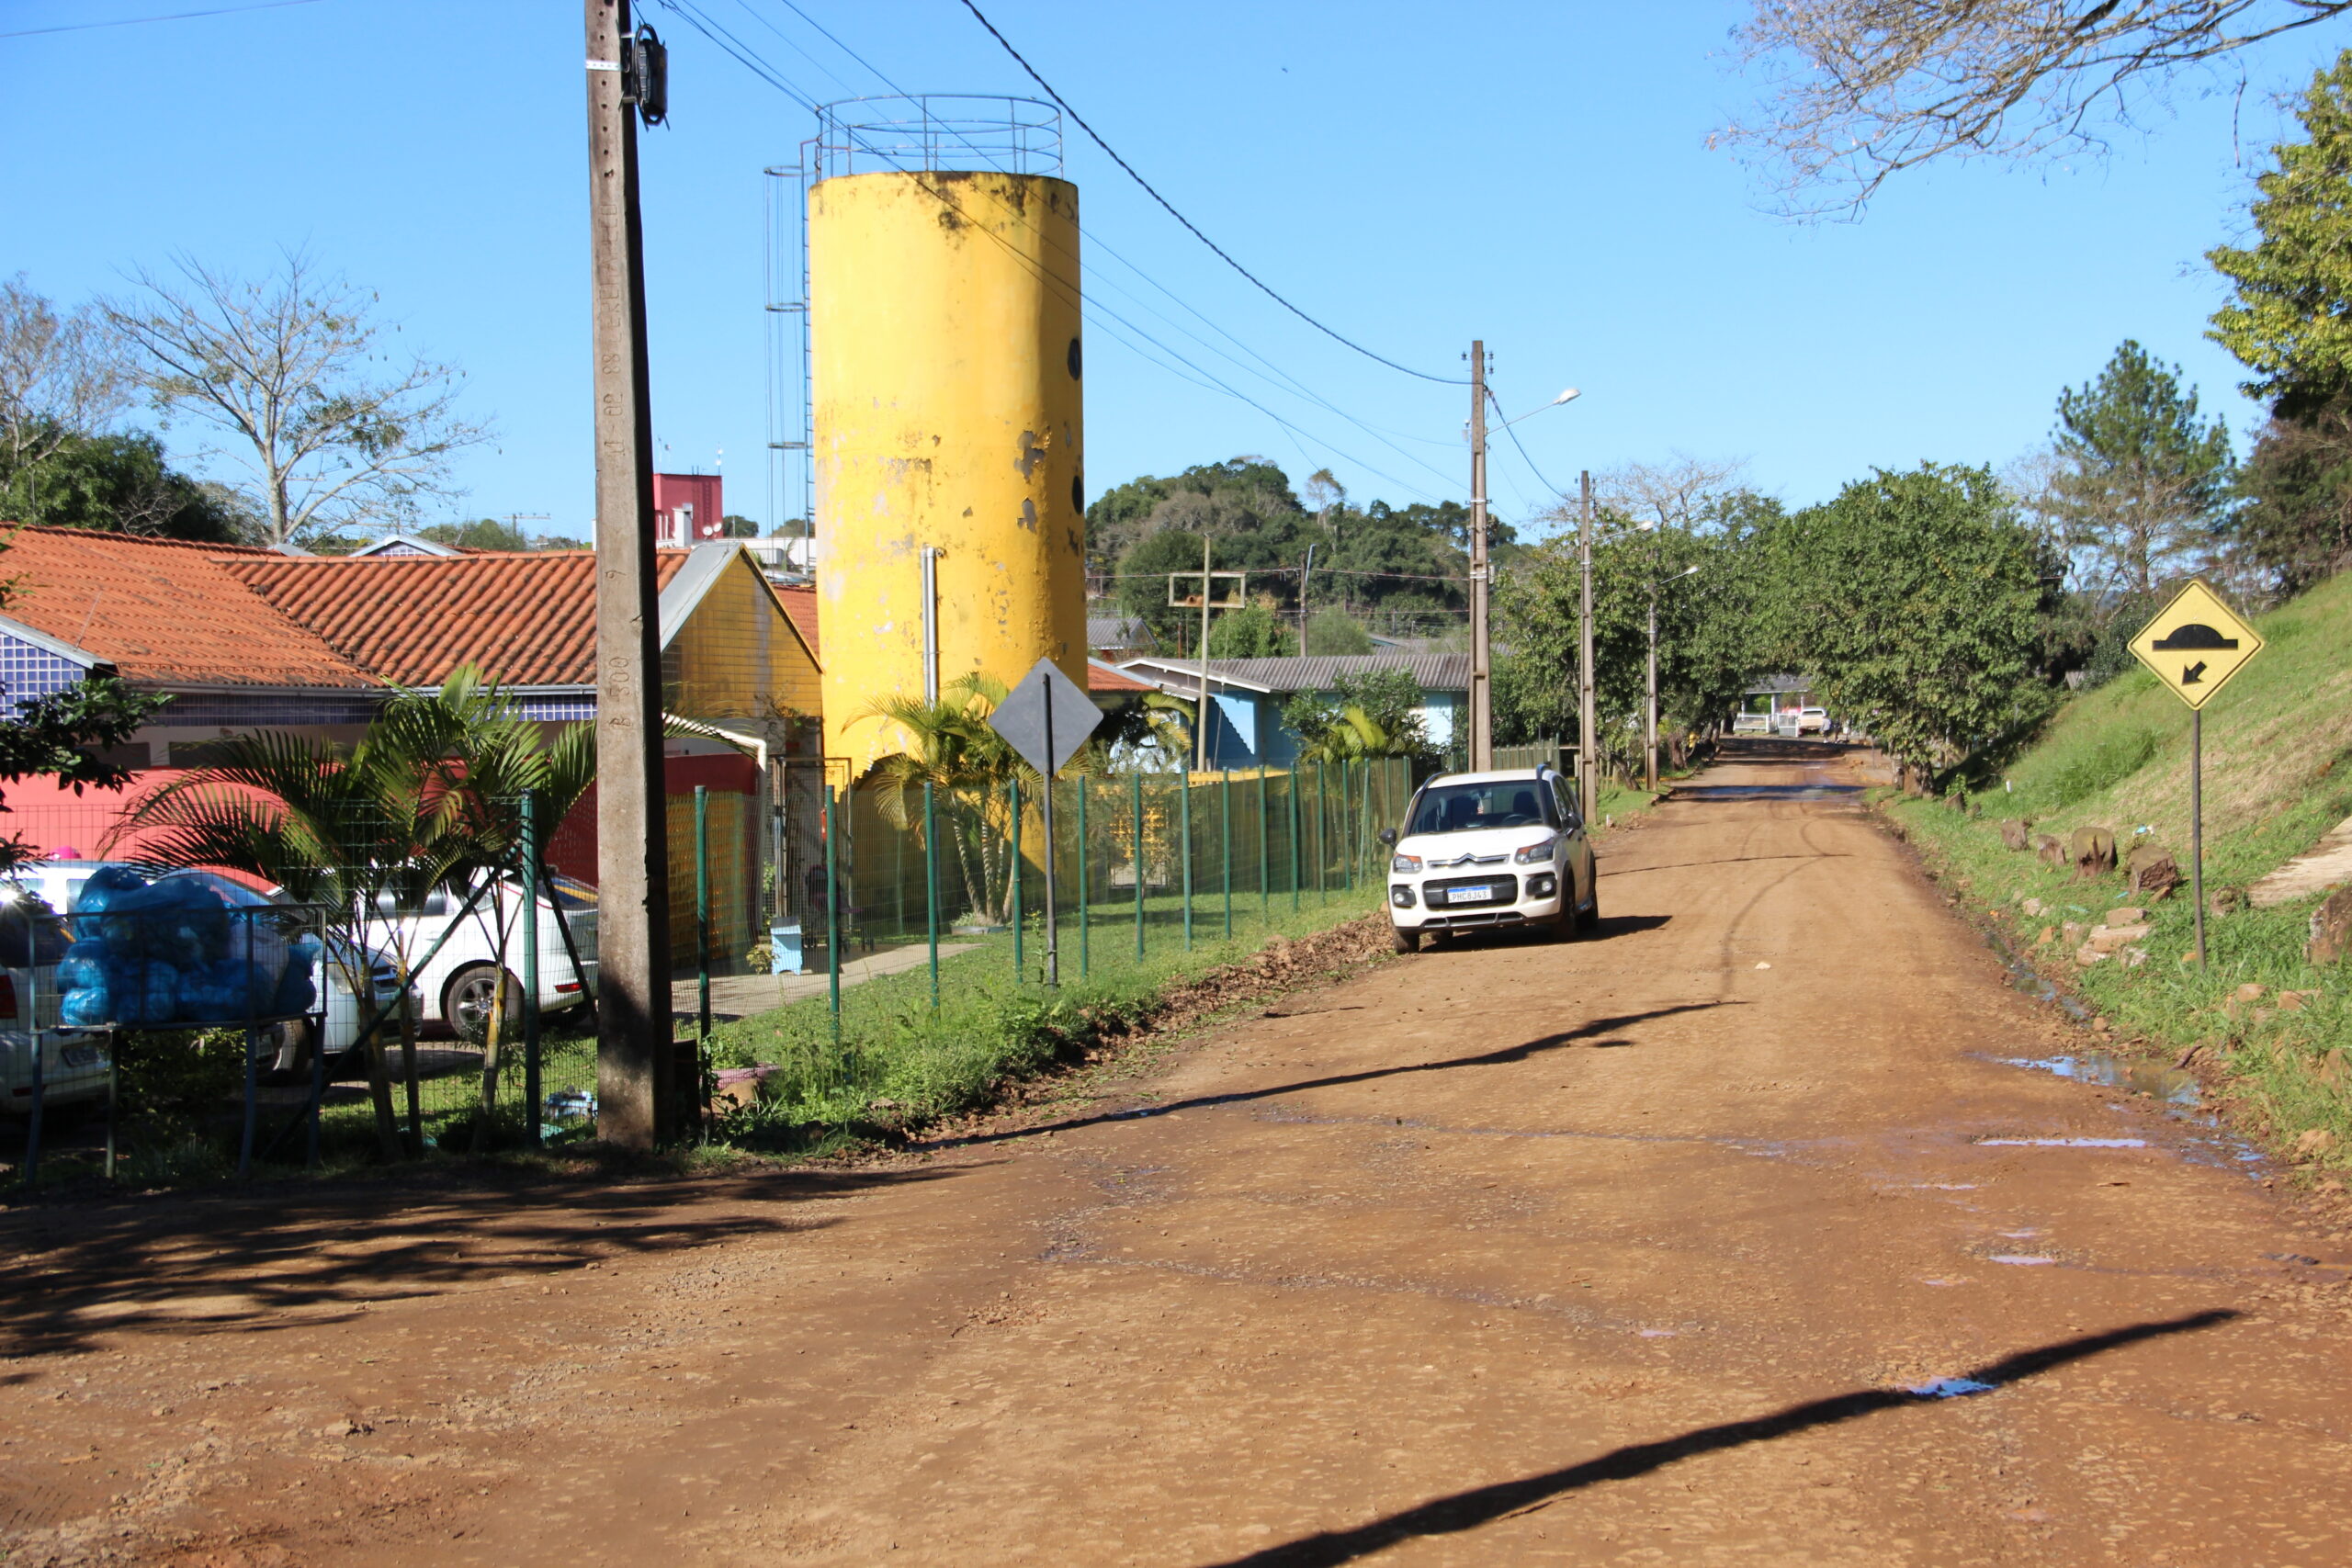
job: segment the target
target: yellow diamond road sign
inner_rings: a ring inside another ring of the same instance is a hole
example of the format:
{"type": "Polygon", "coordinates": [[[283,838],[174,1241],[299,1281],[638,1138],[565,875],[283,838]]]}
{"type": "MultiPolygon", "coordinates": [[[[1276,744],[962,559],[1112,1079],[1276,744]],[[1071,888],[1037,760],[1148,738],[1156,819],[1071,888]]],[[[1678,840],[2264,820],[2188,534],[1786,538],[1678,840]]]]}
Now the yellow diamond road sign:
{"type": "Polygon", "coordinates": [[[2191,708],[2199,708],[2262,649],[2261,637],[2201,581],[2191,581],[2130,643],[2132,653],[2191,708]]]}

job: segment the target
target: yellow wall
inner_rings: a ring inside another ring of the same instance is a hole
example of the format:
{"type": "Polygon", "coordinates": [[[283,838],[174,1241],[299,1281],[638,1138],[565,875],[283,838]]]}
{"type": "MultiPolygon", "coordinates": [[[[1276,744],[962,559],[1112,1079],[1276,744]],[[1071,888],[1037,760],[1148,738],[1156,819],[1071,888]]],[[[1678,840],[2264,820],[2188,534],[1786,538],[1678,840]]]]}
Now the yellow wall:
{"type": "Polygon", "coordinates": [[[990,173],[887,173],[825,179],[808,195],[819,604],[828,754],[850,757],[854,773],[904,744],[888,726],[858,717],[884,695],[922,694],[922,547],[937,547],[940,682],[978,670],[1011,685],[1044,656],[1084,684],[1082,412],[1077,188],[1057,178],[990,173]]]}

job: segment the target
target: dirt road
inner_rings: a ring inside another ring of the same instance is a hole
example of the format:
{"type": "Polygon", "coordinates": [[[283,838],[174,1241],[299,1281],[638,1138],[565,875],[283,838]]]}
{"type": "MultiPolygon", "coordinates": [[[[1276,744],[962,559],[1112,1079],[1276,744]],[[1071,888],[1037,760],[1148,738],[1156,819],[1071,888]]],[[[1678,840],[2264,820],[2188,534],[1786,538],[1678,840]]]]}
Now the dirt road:
{"type": "Polygon", "coordinates": [[[1216,1032],[1124,1096],[876,1171],[608,1191],[580,1202],[476,1191],[395,1216],[372,1191],[280,1200],[274,1227],[248,1198],[49,1210],[0,1221],[10,1359],[0,1363],[0,1540],[21,1562],[576,1564],[2103,1563],[2244,1568],[2352,1562],[2352,1302],[2342,1241],[2312,1234],[2214,1130],[2140,1100],[2000,1064],[2082,1042],[2027,998],[1822,763],[1726,765],[1607,848],[1602,933],[1566,946],[1498,941],[1402,959],[1216,1032]]]}

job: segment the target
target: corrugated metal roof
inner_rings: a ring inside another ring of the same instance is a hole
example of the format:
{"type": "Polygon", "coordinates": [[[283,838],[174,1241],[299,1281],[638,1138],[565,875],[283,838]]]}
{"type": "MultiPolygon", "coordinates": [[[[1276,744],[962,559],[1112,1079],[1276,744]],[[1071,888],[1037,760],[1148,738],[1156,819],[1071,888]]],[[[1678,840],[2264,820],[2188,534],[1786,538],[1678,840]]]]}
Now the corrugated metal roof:
{"type": "MultiPolygon", "coordinates": [[[[1398,669],[1411,675],[1428,693],[1467,692],[1473,661],[1467,653],[1429,654],[1377,653],[1363,655],[1210,660],[1211,682],[1227,680],[1278,694],[1334,690],[1341,678],[1398,669]]],[[[1197,681],[1198,664],[1184,660],[1147,659],[1125,661],[1121,667],[1135,674],[1148,670],[1145,678],[1176,682],[1197,681]]]]}

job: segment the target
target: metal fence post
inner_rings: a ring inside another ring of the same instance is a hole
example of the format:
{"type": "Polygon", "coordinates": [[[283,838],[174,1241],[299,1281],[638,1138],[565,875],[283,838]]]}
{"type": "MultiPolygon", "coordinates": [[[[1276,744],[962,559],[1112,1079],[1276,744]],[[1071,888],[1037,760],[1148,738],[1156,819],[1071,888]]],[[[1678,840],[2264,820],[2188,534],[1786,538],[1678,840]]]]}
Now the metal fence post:
{"type": "Polygon", "coordinates": [[[1182,866],[1183,944],[1188,953],[1193,945],[1193,877],[1191,798],[1192,791],[1189,773],[1180,772],[1178,776],[1182,866]]]}
{"type": "Polygon", "coordinates": [[[708,787],[695,785],[695,932],[697,987],[697,1028],[695,1055],[695,1077],[692,1097],[695,1126],[705,1142],[707,1138],[707,1105],[704,1090],[711,1021],[710,980],[710,907],[708,864],[708,787]]]}
{"type": "Polygon", "coordinates": [[[1354,769],[1349,758],[1341,760],[1340,838],[1342,861],[1342,889],[1351,894],[1354,891],[1356,875],[1356,852],[1352,810],[1354,769]]]}
{"type": "Polygon", "coordinates": [[[927,940],[932,1008],[936,1012],[940,1005],[939,965],[939,887],[933,783],[926,779],[923,784],[923,830],[926,874],[927,940]]]}
{"type": "Polygon", "coordinates": [[[1289,768],[1288,807],[1289,825],[1288,842],[1290,861],[1290,888],[1295,914],[1301,908],[1301,886],[1299,773],[1295,759],[1289,768]]]}
{"type": "Polygon", "coordinates": [[[1230,773],[1228,769],[1220,772],[1220,821],[1222,846],[1222,880],[1224,938],[1229,942],[1232,937],[1232,839],[1230,773]]]}
{"type": "Polygon", "coordinates": [[[1327,867],[1328,863],[1326,819],[1328,816],[1327,763],[1319,760],[1316,765],[1316,780],[1317,787],[1317,802],[1315,821],[1315,858],[1319,901],[1328,905],[1327,867]]]}
{"type": "Polygon", "coordinates": [[[820,822],[825,860],[826,887],[825,905],[830,1006],[835,1043],[839,1043],[841,1006],[840,964],[841,922],[839,916],[838,802],[834,788],[829,781],[824,784],[820,822]]]}
{"type": "Polygon", "coordinates": [[[1270,903],[1267,793],[1268,785],[1266,770],[1261,762],[1258,773],[1257,807],[1258,810],[1258,852],[1261,927],[1270,922],[1270,903]]]}
{"type": "Polygon", "coordinates": [[[1139,964],[1143,962],[1146,953],[1145,905],[1146,893],[1145,824],[1143,804],[1143,781],[1141,773],[1131,774],[1136,958],[1139,964]]]}
{"type": "Polygon", "coordinates": [[[520,848],[525,887],[521,909],[523,1011],[524,1094],[530,1144],[536,1147],[542,1144],[543,1111],[539,1030],[539,960],[537,908],[541,880],[536,791],[526,791],[519,801],[520,848]]]}
{"type": "Polygon", "coordinates": [[[1012,955],[1016,984],[1024,983],[1023,877],[1024,867],[1021,844],[1021,803],[1017,776],[1007,779],[1011,814],[1010,836],[1011,915],[1012,932],[1012,955]]]}
{"type": "Polygon", "coordinates": [[[1088,903],[1090,891],[1087,816],[1089,777],[1081,773],[1075,781],[1077,813],[1078,908],[1080,922],[1080,973],[1082,981],[1090,974],[1090,926],[1088,903]]]}

